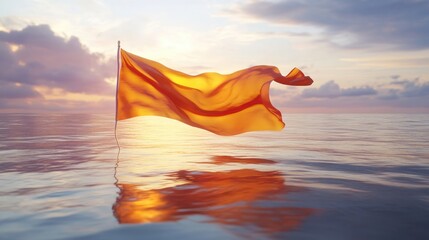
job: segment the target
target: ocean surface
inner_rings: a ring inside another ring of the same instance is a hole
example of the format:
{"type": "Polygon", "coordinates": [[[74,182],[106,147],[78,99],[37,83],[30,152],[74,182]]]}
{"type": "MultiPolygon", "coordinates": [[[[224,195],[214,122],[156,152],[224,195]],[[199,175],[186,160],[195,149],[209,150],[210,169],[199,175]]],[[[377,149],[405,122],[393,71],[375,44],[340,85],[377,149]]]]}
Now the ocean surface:
{"type": "Polygon", "coordinates": [[[121,149],[119,155],[114,134],[114,121],[110,115],[0,114],[0,116],[0,239],[224,239],[378,239],[429,239],[429,115],[371,114],[283,114],[287,126],[282,132],[254,132],[231,137],[223,137],[164,118],[140,117],[118,122],[117,135],[121,149]]]}

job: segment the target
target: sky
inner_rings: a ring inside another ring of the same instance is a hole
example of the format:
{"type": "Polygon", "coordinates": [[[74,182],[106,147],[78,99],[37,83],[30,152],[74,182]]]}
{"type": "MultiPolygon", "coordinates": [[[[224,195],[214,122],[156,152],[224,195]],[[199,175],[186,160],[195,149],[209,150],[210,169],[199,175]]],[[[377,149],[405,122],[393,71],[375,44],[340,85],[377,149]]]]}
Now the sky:
{"type": "Polygon", "coordinates": [[[117,41],[121,40],[121,47],[130,52],[162,63],[174,69],[190,74],[212,71],[226,74],[255,65],[275,65],[286,75],[295,66],[314,79],[313,85],[306,87],[292,87],[273,83],[271,87],[271,99],[274,106],[288,113],[302,112],[315,113],[429,113],[429,10],[429,1],[425,0],[325,0],[321,1],[301,0],[140,0],[108,1],[86,0],[63,1],[33,0],[0,0],[0,112],[93,112],[114,113],[114,100],[116,81],[116,65],[117,41]]]}

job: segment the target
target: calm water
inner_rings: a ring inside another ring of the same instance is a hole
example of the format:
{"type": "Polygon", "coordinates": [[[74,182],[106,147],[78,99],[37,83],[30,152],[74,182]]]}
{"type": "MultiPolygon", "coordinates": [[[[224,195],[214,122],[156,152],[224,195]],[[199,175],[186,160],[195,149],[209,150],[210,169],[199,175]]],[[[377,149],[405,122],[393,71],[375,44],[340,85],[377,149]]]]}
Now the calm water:
{"type": "Polygon", "coordinates": [[[118,137],[122,148],[118,159],[112,117],[99,115],[45,115],[1,114],[0,122],[0,239],[330,239],[429,239],[429,115],[328,115],[290,114],[285,117],[287,128],[281,132],[267,132],[249,133],[231,137],[222,137],[163,118],[143,117],[119,122],[118,137]]]}

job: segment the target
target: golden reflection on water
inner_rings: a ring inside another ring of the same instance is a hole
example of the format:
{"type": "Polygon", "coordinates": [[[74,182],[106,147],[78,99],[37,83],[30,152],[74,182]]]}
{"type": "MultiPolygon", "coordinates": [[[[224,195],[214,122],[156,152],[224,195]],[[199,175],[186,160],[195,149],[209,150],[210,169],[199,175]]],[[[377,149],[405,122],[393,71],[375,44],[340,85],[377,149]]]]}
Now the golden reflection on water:
{"type": "MultiPolygon", "coordinates": [[[[289,193],[301,191],[300,187],[286,185],[283,174],[277,171],[264,171],[247,168],[217,171],[189,170],[179,170],[167,174],[171,181],[175,181],[178,185],[153,189],[141,188],[145,184],[122,182],[119,178],[117,185],[120,191],[113,207],[113,212],[119,223],[149,223],[173,221],[177,221],[193,215],[202,215],[208,218],[210,223],[231,226],[251,226],[261,232],[270,233],[289,231],[298,228],[305,219],[314,213],[314,209],[299,207],[289,206],[283,197],[289,193]]],[[[210,163],[219,165],[231,163],[256,164],[273,164],[277,162],[268,159],[250,158],[241,158],[229,156],[214,156],[207,162],[200,162],[204,164],[210,163]]]]}

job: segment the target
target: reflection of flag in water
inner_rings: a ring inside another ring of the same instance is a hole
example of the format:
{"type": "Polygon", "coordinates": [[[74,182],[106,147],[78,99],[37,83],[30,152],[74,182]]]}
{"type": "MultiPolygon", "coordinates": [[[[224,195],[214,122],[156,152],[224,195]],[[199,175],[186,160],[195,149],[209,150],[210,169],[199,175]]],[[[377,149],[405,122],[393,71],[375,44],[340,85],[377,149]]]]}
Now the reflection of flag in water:
{"type": "Polygon", "coordinates": [[[117,96],[117,121],[138,116],[161,116],[178,120],[187,124],[213,132],[220,135],[232,135],[250,131],[265,130],[281,130],[284,126],[280,111],[273,107],[269,99],[269,86],[272,80],[283,84],[298,86],[311,85],[313,81],[302,73],[299,69],[295,68],[286,76],[282,76],[277,68],[272,66],[257,66],[238,71],[234,73],[226,75],[215,73],[207,73],[191,76],[171,69],[161,64],[132,54],[121,49],[121,65],[117,96]]]}
{"type": "MultiPolygon", "coordinates": [[[[316,209],[292,206],[290,202],[285,201],[290,193],[304,191],[302,187],[287,185],[282,173],[275,171],[262,171],[251,169],[247,168],[225,171],[195,171],[181,170],[172,172],[166,175],[170,179],[175,181],[179,185],[150,189],[140,183],[122,182],[118,181],[119,194],[113,207],[113,213],[119,223],[148,223],[178,221],[197,215],[205,217],[203,222],[215,223],[225,226],[237,227],[241,226],[254,237],[252,233],[274,234],[297,229],[303,222],[307,218],[316,212],[316,209]]],[[[203,164],[212,163],[218,165],[233,163],[271,165],[277,162],[268,159],[226,156],[213,156],[209,162],[199,162],[203,164]]]]}
{"type": "Polygon", "coordinates": [[[119,184],[120,193],[113,207],[114,215],[120,223],[143,223],[177,221],[193,215],[203,215],[211,218],[211,222],[231,226],[254,226],[259,231],[267,233],[285,232],[295,229],[308,217],[314,213],[314,209],[300,207],[282,206],[284,195],[301,190],[301,188],[286,185],[281,173],[274,171],[261,171],[250,169],[241,169],[222,172],[179,171],[171,175],[175,179],[188,182],[181,185],[161,189],[145,190],[138,189],[138,185],[130,184],[119,184]],[[278,201],[273,201],[278,197],[278,201]]]}

